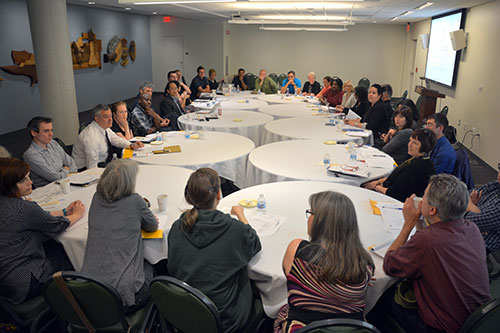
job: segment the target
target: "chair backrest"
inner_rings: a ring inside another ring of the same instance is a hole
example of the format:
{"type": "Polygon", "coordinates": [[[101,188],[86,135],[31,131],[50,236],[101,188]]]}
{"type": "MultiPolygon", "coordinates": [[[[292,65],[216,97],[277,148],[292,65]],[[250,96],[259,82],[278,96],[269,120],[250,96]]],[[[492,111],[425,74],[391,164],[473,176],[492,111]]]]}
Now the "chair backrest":
{"type": "MultiPolygon", "coordinates": [[[[125,317],[121,298],[117,292],[113,287],[106,283],[90,277],[81,273],[65,271],[61,273],[65,284],[73,295],[76,301],[91,324],[97,330],[112,326],[120,323],[122,327],[127,332],[129,325],[125,317]]],[[[49,305],[56,315],[76,328],[85,330],[85,326],[77,313],[70,304],[52,276],[44,285],[42,292],[46,302],[49,305]]]]}
{"type": "Polygon", "coordinates": [[[276,73],[273,73],[269,74],[269,77],[274,81],[277,83],[279,83],[278,76],[276,73]]]}
{"type": "Polygon", "coordinates": [[[406,98],[408,94],[408,90],[405,90],[402,96],[400,97],[403,99],[405,99],[406,98]]]}
{"type": "Polygon", "coordinates": [[[442,110],[439,112],[445,116],[447,116],[449,110],[448,106],[444,106],[442,110]]]}
{"type": "Polygon", "coordinates": [[[63,141],[62,139],[56,137],[54,139],[61,147],[66,153],[67,154],[70,156],[72,155],[72,151],[73,145],[66,145],[63,141]]]}
{"type": "Polygon", "coordinates": [[[244,76],[247,78],[248,86],[248,90],[255,90],[255,77],[252,73],[248,73],[244,76]]]}
{"type": "Polygon", "coordinates": [[[420,112],[420,108],[422,100],[422,96],[419,96],[416,101],[415,104],[417,111],[420,112]]]}
{"type": "Polygon", "coordinates": [[[456,159],[454,169],[451,174],[463,181],[467,186],[468,190],[474,188],[474,183],[470,166],[469,158],[467,153],[465,149],[456,150],[456,159]]]}
{"type": "Polygon", "coordinates": [[[186,283],[175,278],[164,276],[158,276],[151,282],[150,289],[153,301],[163,318],[177,329],[185,333],[189,333],[204,332],[208,333],[213,332],[222,332],[222,326],[219,313],[214,303],[205,295],[197,289],[190,286],[186,283]]]}
{"type": "Polygon", "coordinates": [[[79,130],[78,133],[80,133],[93,121],[87,121],[89,122],[84,122],[80,124],[79,130]]]}
{"type": "Polygon", "coordinates": [[[364,77],[360,79],[358,83],[358,86],[363,86],[367,89],[369,89],[370,85],[370,80],[368,78],[364,77]]]}
{"type": "Polygon", "coordinates": [[[285,74],[280,74],[278,78],[278,81],[280,88],[281,86],[282,85],[284,80],[287,79],[287,75],[285,74]]]}
{"type": "Polygon", "coordinates": [[[460,331],[462,333],[486,333],[493,332],[497,331],[499,327],[500,317],[500,299],[496,298],[498,299],[493,299],[487,302],[473,312],[468,318],[463,325],[460,331]]]}
{"type": "Polygon", "coordinates": [[[340,319],[329,319],[312,322],[304,327],[299,329],[294,332],[297,333],[304,333],[308,332],[312,333],[329,332],[366,332],[381,333],[376,327],[366,322],[360,320],[339,318],[340,319]]]}

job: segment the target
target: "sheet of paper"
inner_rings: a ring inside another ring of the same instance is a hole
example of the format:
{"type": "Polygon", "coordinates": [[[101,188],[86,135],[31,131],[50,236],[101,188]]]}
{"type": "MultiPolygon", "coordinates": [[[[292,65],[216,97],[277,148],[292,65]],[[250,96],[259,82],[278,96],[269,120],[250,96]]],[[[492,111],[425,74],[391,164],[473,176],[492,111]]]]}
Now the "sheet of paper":
{"type": "Polygon", "coordinates": [[[357,114],[351,110],[350,109],[347,115],[346,114],[346,119],[350,120],[353,119],[361,119],[361,117],[357,114]]]}
{"type": "Polygon", "coordinates": [[[59,184],[55,183],[51,183],[43,187],[35,189],[32,193],[28,198],[35,202],[45,210],[51,210],[55,209],[55,207],[59,205],[60,201],[64,198],[64,194],[63,194],[59,184]]]}
{"type": "Polygon", "coordinates": [[[287,218],[284,216],[267,212],[263,214],[261,213],[257,213],[252,215],[248,215],[247,218],[251,226],[256,230],[257,234],[261,237],[271,236],[275,234],[281,226],[286,220],[287,218]]]}
{"type": "Polygon", "coordinates": [[[380,203],[376,206],[378,206],[381,212],[382,218],[386,227],[386,229],[399,231],[403,227],[404,219],[402,211],[402,203],[380,203]]]}
{"type": "Polygon", "coordinates": [[[369,132],[361,131],[348,131],[347,130],[346,135],[353,137],[369,137],[370,135],[370,133],[369,132]]]}

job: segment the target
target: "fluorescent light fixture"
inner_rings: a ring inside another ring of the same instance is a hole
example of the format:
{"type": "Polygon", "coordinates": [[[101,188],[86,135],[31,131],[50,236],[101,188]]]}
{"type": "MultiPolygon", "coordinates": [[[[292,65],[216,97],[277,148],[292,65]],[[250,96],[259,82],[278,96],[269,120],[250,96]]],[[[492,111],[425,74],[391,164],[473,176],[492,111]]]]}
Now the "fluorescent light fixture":
{"type": "MultiPolygon", "coordinates": [[[[329,0],[329,2],[362,2],[366,0],[347,0],[349,1],[343,0],[329,0]]],[[[249,0],[247,1],[254,2],[266,2],[270,1],[283,2],[283,0],[249,0]]]]}
{"type": "Polygon", "coordinates": [[[389,21],[395,21],[399,18],[397,16],[395,17],[394,17],[389,21]]]}
{"type": "Polygon", "coordinates": [[[158,1],[138,2],[134,3],[134,5],[151,5],[172,4],[193,4],[202,3],[200,4],[207,3],[219,3],[236,2],[236,0],[191,0],[193,1],[187,0],[174,0],[172,1],[158,1]]]}
{"type": "Polygon", "coordinates": [[[153,15],[156,15],[158,13],[156,12],[152,12],[153,15]]]}
{"type": "Polygon", "coordinates": [[[352,8],[352,4],[343,3],[321,2],[257,2],[238,2],[231,5],[233,8],[242,9],[301,9],[348,9],[352,8]]]}
{"type": "Polygon", "coordinates": [[[427,3],[421,5],[415,8],[415,10],[421,10],[428,7],[433,5],[435,3],[431,2],[427,2],[427,3]]]}
{"type": "Polygon", "coordinates": [[[409,10],[405,12],[400,15],[400,17],[403,17],[411,14],[414,12],[411,10],[409,10]]]}
{"type": "Polygon", "coordinates": [[[346,31],[349,29],[345,28],[323,28],[319,27],[315,28],[307,27],[259,27],[259,30],[274,31],[328,31],[333,32],[331,31],[340,32],[346,31]]]}
{"type": "Polygon", "coordinates": [[[289,24],[294,25],[298,24],[303,25],[329,25],[338,26],[355,25],[355,23],[353,22],[340,21],[336,22],[328,21],[304,21],[270,20],[262,20],[254,19],[256,20],[248,19],[250,20],[238,19],[227,20],[229,24],[251,25],[252,24],[260,25],[265,24],[289,24]]]}
{"type": "Polygon", "coordinates": [[[324,21],[331,20],[333,21],[346,20],[346,16],[334,16],[316,15],[318,16],[310,15],[260,15],[256,18],[260,19],[277,20],[293,20],[316,21],[324,21]]]}
{"type": "Polygon", "coordinates": [[[132,9],[130,7],[126,7],[125,10],[130,11],[132,9]]]}
{"type": "Polygon", "coordinates": [[[88,1],[88,5],[95,5],[95,1],[88,1]]]}

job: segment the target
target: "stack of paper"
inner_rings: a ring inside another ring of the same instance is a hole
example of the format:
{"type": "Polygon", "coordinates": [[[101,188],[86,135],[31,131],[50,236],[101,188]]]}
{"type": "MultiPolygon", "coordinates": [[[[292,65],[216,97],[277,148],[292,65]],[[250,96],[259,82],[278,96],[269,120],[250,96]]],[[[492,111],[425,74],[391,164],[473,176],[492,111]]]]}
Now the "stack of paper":
{"type": "Polygon", "coordinates": [[[403,203],[382,203],[378,202],[377,206],[380,210],[382,218],[387,230],[391,230],[400,231],[404,223],[404,219],[402,211],[403,203]]]}
{"type": "Polygon", "coordinates": [[[259,213],[247,216],[250,225],[256,230],[257,234],[261,237],[271,236],[275,234],[281,226],[286,220],[287,218],[284,216],[267,212],[263,214],[259,213]]]}
{"type": "Polygon", "coordinates": [[[359,177],[368,177],[370,174],[369,169],[362,165],[358,165],[357,162],[355,166],[354,163],[351,165],[343,164],[341,165],[333,164],[329,166],[328,171],[344,175],[359,177]]]}

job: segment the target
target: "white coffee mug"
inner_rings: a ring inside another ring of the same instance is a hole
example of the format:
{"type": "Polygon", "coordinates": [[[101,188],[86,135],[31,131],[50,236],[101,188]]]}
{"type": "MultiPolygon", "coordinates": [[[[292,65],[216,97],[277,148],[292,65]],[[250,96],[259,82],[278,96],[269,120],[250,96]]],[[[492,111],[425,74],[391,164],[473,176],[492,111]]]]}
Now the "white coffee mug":
{"type": "Polygon", "coordinates": [[[159,211],[161,211],[162,212],[167,210],[167,203],[168,195],[166,194],[161,194],[157,196],[157,199],[159,211]]]}

